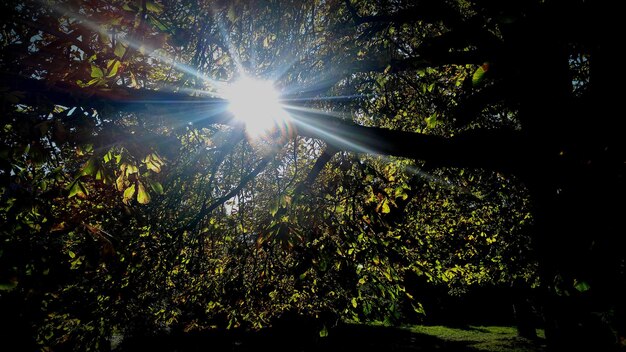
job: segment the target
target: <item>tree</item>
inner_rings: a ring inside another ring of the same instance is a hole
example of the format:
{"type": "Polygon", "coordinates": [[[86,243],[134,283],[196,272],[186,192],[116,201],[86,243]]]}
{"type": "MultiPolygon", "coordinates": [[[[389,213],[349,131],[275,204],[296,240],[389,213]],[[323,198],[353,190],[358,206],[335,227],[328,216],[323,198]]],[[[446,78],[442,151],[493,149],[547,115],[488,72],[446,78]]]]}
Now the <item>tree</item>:
{"type": "MultiPolygon", "coordinates": [[[[613,340],[625,335],[621,284],[624,276],[619,216],[624,209],[610,200],[623,194],[624,148],[618,119],[603,118],[602,123],[590,123],[590,116],[610,116],[617,102],[612,67],[618,67],[613,51],[611,6],[602,3],[545,1],[502,3],[491,1],[350,2],[211,2],[127,1],[55,2],[46,7],[34,2],[6,2],[2,10],[15,16],[2,25],[2,151],[4,260],[8,267],[2,274],[12,302],[47,304],[61,291],[70,303],[86,293],[90,315],[56,308],[39,340],[44,344],[62,344],[66,334],[54,332],[91,321],[81,329],[105,337],[111,328],[101,317],[131,324],[144,314],[158,324],[171,325],[190,312],[204,312],[184,319],[195,324],[234,326],[246,321],[263,325],[287,309],[316,314],[328,310],[357,315],[374,308],[393,312],[404,289],[402,278],[421,238],[407,239],[407,233],[428,223],[424,216],[441,200],[414,201],[424,183],[450,190],[458,205],[441,217],[459,224],[470,215],[467,228],[450,225],[456,235],[473,236],[482,221],[492,227],[487,238],[517,226],[516,236],[503,243],[522,249],[527,230],[515,218],[526,214],[523,188],[512,174],[529,188],[535,222],[532,235],[539,260],[549,339],[556,349],[613,340]],[[293,120],[264,141],[250,142],[240,123],[223,110],[227,102],[211,97],[222,81],[235,78],[242,68],[250,75],[275,76],[293,120]],[[485,197],[500,203],[474,218],[463,207],[472,205],[471,177],[476,177],[504,195],[485,197]],[[314,292],[333,292],[337,299],[315,299],[314,292]],[[122,315],[122,305],[136,307],[132,317],[122,315]],[[265,296],[285,305],[265,307],[265,296]],[[80,278],[70,272],[77,268],[86,274],[80,278]],[[30,286],[38,296],[23,296],[30,286]],[[44,280],[52,271],[56,280],[44,280]]],[[[479,277],[485,266],[468,264],[461,278],[479,277]]],[[[442,278],[449,274],[449,267],[420,270],[442,278]]],[[[427,250],[418,257],[427,261],[438,252],[427,250]]],[[[525,275],[508,266],[503,275],[525,275]]],[[[450,246],[467,245],[445,236],[450,246]]]]}

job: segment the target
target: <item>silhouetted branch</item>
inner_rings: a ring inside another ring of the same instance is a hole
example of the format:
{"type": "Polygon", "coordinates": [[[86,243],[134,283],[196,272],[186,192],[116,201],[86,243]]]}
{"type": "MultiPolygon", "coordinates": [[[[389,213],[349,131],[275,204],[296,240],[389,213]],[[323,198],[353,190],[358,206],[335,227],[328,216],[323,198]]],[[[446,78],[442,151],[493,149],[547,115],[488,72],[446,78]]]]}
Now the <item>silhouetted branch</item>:
{"type": "MultiPolygon", "coordinates": [[[[529,159],[528,143],[520,132],[504,130],[472,131],[449,138],[419,133],[364,126],[329,116],[322,112],[306,109],[292,104],[285,109],[292,115],[299,135],[325,141],[329,145],[339,150],[364,153],[404,157],[422,160],[441,165],[491,168],[500,169],[518,169],[526,166],[523,162],[529,159]]],[[[93,91],[90,96],[82,90],[58,83],[50,87],[42,81],[20,79],[7,82],[4,75],[0,85],[15,90],[27,91],[25,100],[34,103],[43,96],[57,104],[72,101],[77,105],[84,103],[117,108],[121,111],[144,112],[152,105],[162,106],[165,111],[173,111],[172,116],[164,112],[163,117],[179,123],[186,115],[175,112],[177,108],[188,108],[190,102],[199,109],[207,109],[207,106],[225,106],[225,102],[221,99],[191,96],[181,93],[117,88],[114,92],[101,92],[93,91]],[[17,82],[17,88],[11,84],[17,82]]],[[[234,124],[232,116],[224,110],[220,113],[208,114],[193,124],[198,127],[216,124],[234,124]]]]}
{"type": "Polygon", "coordinates": [[[226,194],[215,201],[208,206],[206,202],[196,216],[185,226],[185,229],[191,229],[197,226],[202,219],[216,209],[235,196],[252,180],[261,172],[262,172],[269,163],[274,157],[274,155],[264,157],[254,169],[242,178],[237,186],[226,194]]]}

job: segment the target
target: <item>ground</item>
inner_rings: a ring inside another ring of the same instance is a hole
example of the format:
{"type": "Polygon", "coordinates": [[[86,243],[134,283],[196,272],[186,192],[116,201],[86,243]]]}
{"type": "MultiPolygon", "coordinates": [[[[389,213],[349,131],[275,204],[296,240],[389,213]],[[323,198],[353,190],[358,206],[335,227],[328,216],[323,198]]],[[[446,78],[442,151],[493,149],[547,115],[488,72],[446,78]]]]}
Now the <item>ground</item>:
{"type": "Polygon", "coordinates": [[[291,331],[287,333],[270,329],[252,333],[246,333],[231,331],[207,334],[188,334],[180,336],[166,336],[132,341],[124,343],[115,350],[122,351],[144,350],[159,351],[235,351],[239,352],[250,351],[320,351],[357,351],[361,352],[372,351],[391,351],[395,352],[426,351],[468,352],[473,351],[498,352],[545,352],[544,338],[539,330],[540,337],[535,341],[518,338],[514,327],[491,326],[446,327],[442,326],[422,326],[388,327],[376,325],[348,324],[330,330],[328,336],[323,338],[315,334],[291,331]]]}

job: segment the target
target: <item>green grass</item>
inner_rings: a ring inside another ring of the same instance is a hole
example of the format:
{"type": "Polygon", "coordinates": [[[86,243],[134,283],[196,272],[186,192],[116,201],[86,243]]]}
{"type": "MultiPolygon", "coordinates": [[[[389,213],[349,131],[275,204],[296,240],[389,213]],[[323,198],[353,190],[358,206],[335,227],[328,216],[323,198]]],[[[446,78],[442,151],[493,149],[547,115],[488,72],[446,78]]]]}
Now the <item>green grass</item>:
{"type": "Polygon", "coordinates": [[[410,326],[405,328],[414,333],[432,336],[447,342],[454,343],[461,343],[466,346],[471,350],[495,352],[538,352],[545,351],[545,346],[543,345],[544,337],[542,329],[538,331],[539,340],[535,341],[517,337],[517,332],[515,327],[492,326],[470,326],[466,328],[456,328],[441,326],[410,326]]]}

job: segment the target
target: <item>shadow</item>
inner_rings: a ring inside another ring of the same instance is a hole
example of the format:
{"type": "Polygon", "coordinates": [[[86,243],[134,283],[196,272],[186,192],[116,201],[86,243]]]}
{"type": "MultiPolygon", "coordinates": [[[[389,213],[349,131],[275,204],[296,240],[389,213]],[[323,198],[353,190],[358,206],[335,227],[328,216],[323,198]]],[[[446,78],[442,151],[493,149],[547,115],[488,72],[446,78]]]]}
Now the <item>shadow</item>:
{"type": "Polygon", "coordinates": [[[163,352],[219,351],[238,352],[249,352],[263,350],[278,352],[300,352],[358,351],[362,352],[399,351],[476,351],[465,342],[447,341],[428,335],[416,333],[400,328],[357,325],[342,325],[330,330],[328,336],[324,338],[319,337],[318,332],[304,328],[300,330],[295,325],[287,328],[270,328],[255,332],[245,331],[226,330],[201,333],[157,336],[127,339],[115,350],[120,352],[145,350],[163,352]]]}

